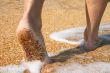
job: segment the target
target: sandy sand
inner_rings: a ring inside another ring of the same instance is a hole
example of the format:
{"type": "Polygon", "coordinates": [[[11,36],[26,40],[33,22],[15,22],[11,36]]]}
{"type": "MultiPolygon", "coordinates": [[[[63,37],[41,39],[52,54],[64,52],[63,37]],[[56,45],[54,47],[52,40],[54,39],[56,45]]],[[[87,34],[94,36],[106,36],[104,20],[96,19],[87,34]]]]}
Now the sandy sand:
{"type": "MultiPolygon", "coordinates": [[[[48,53],[49,52],[58,53],[67,48],[66,50],[72,48],[76,47],[77,46],[58,42],[50,39],[49,36],[52,32],[58,31],[73,27],[85,26],[86,25],[85,16],[84,0],[46,0],[44,5],[42,17],[43,21],[43,26],[42,30],[45,40],[48,53]]],[[[19,22],[20,18],[22,17],[23,11],[23,1],[15,0],[0,0],[0,66],[11,64],[19,64],[20,61],[24,58],[25,58],[25,54],[22,49],[22,48],[19,44],[17,40],[15,35],[15,31],[19,22]]],[[[74,54],[72,53],[76,52],[72,49],[73,52],[68,51],[63,54],[60,54],[60,55],[56,57],[57,61],[63,60],[62,64],[65,63],[72,62],[85,63],[89,63],[99,61],[110,62],[110,53],[109,55],[110,50],[110,46],[108,45],[104,45],[106,46],[101,47],[94,51],[90,52],[74,54]],[[93,57],[91,58],[81,58],[81,56],[89,57],[93,57]],[[70,57],[71,58],[63,57],[66,56],[70,57]],[[69,54],[67,53],[71,53],[71,57],[69,54]],[[66,58],[66,62],[65,60],[66,58]]],[[[110,21],[110,4],[107,5],[106,11],[102,20],[102,23],[109,23],[110,21]]],[[[53,66],[60,65],[59,62],[57,63],[46,66],[45,69],[50,67],[50,69],[52,65],[53,66]]]]}

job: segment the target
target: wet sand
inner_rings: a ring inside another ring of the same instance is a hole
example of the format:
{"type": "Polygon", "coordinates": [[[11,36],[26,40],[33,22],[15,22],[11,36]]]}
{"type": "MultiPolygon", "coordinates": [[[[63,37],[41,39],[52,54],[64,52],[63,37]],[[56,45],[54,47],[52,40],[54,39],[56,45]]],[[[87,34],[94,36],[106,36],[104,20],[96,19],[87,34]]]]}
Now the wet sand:
{"type": "MultiPolygon", "coordinates": [[[[76,45],[72,45],[63,43],[57,42],[49,38],[49,36],[52,32],[59,31],[73,27],[78,27],[87,25],[86,24],[85,15],[84,0],[46,0],[44,6],[42,16],[43,22],[43,26],[42,31],[45,39],[47,50],[48,52],[57,53],[61,52],[61,51],[65,49],[69,51],[62,52],[64,53],[59,55],[55,57],[54,58],[59,62],[49,65],[48,65],[43,69],[47,70],[49,67],[51,70],[51,67],[56,67],[59,65],[68,63],[73,62],[84,63],[82,64],[89,63],[99,61],[110,62],[110,53],[109,55],[110,50],[110,46],[108,45],[103,46],[94,51],[82,53],[77,53],[77,51],[75,49],[76,45]],[[92,57],[90,58],[81,58],[81,56],[88,57],[92,57]]],[[[11,64],[19,64],[20,61],[24,58],[25,58],[25,54],[21,47],[16,38],[15,31],[19,22],[20,18],[22,17],[23,11],[23,1],[15,0],[0,0],[0,66],[3,66],[11,64]]],[[[110,4],[107,5],[106,11],[102,20],[102,23],[109,23],[110,21],[110,4]]]]}

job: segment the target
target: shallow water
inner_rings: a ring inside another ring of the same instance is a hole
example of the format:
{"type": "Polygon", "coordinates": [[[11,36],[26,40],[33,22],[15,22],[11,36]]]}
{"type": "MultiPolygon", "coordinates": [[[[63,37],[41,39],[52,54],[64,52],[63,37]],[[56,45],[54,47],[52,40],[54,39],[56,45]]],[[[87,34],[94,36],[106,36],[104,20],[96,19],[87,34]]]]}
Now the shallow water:
{"type": "Polygon", "coordinates": [[[56,70],[56,73],[110,73],[110,63],[102,62],[97,62],[93,63],[84,65],[76,63],[72,64],[64,65],[60,67],[56,70]]]}
{"type": "MultiPolygon", "coordinates": [[[[52,32],[54,33],[50,34],[50,38],[54,40],[67,43],[72,44],[81,44],[81,41],[82,43],[84,36],[83,38],[83,34],[85,27],[80,27],[76,28],[72,28],[61,31],[57,32],[52,32]]],[[[100,37],[104,38],[108,40],[110,40],[109,37],[110,39],[110,35],[107,33],[110,33],[110,25],[108,24],[104,25],[101,25],[100,28],[99,33],[100,37]]]]}
{"type": "MultiPolygon", "coordinates": [[[[63,65],[57,68],[56,67],[55,73],[110,73],[110,63],[102,62],[94,62],[96,63],[84,64],[86,65],[82,64],[84,65],[78,63],[74,63],[63,65]]],[[[9,65],[4,67],[0,67],[0,73],[23,73],[26,69],[30,70],[31,73],[39,73],[39,68],[41,68],[37,66],[41,63],[37,61],[32,61],[34,62],[27,62],[26,64],[26,62],[19,65],[9,65]]]]}

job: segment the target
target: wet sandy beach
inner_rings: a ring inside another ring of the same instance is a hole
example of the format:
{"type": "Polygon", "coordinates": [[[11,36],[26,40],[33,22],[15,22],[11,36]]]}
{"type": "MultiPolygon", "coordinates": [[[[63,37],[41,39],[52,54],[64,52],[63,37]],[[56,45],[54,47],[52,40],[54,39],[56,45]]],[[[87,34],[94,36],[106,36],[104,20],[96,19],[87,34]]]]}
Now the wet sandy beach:
{"type": "MultiPolygon", "coordinates": [[[[47,65],[44,69],[45,72],[49,67],[51,72],[51,67],[56,67],[62,64],[65,64],[73,62],[81,63],[82,64],[86,64],[100,61],[103,62],[110,62],[110,45],[105,45],[101,47],[96,49],[95,51],[87,52],[81,53],[83,52],[78,51],[78,48],[76,48],[76,45],[72,45],[65,43],[61,43],[53,40],[49,38],[49,36],[52,32],[59,31],[73,27],[79,27],[84,26],[86,25],[85,14],[85,6],[84,8],[85,3],[84,0],[46,0],[44,6],[42,16],[43,22],[43,26],[42,30],[44,38],[45,38],[46,48],[48,52],[52,53],[61,53],[58,56],[53,57],[57,62],[53,64],[47,65]],[[59,52],[63,51],[62,53],[59,52]],[[63,50],[68,50],[66,51],[63,50]]],[[[20,18],[22,17],[23,11],[23,1],[15,0],[0,0],[0,66],[3,66],[11,64],[19,64],[20,61],[24,58],[25,58],[25,54],[21,47],[16,38],[15,31],[19,22],[20,18]]],[[[103,18],[101,23],[110,23],[110,4],[108,4],[103,18]]],[[[48,71],[47,73],[49,73],[48,71]]]]}

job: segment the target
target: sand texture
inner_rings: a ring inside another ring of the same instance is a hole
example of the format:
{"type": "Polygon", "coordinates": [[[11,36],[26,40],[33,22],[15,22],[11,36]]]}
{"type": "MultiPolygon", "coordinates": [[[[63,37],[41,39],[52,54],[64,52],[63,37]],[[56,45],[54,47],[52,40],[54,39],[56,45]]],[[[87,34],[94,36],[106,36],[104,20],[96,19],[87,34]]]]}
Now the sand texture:
{"type": "MultiPolygon", "coordinates": [[[[53,40],[49,38],[49,36],[52,32],[59,31],[73,27],[79,27],[84,26],[86,25],[85,14],[85,4],[84,0],[46,0],[44,6],[42,16],[43,22],[43,26],[42,30],[46,45],[46,50],[51,53],[57,53],[58,55],[54,57],[52,57],[56,62],[52,64],[46,65],[43,69],[43,73],[50,73],[54,72],[54,69],[59,66],[63,64],[72,63],[70,62],[75,62],[83,64],[86,64],[95,62],[99,61],[106,62],[110,62],[110,45],[105,45],[101,47],[96,49],[95,51],[85,52],[80,51],[80,50],[76,45],[72,45],[65,43],[61,43],[53,40]]],[[[20,18],[22,17],[23,11],[23,1],[21,0],[0,0],[0,66],[3,66],[11,64],[19,64],[22,59],[26,58],[26,56],[23,50],[21,45],[19,44],[15,34],[15,31],[19,22],[20,18]]],[[[104,16],[103,15],[102,23],[110,23],[110,4],[108,4],[104,16]]]]}

